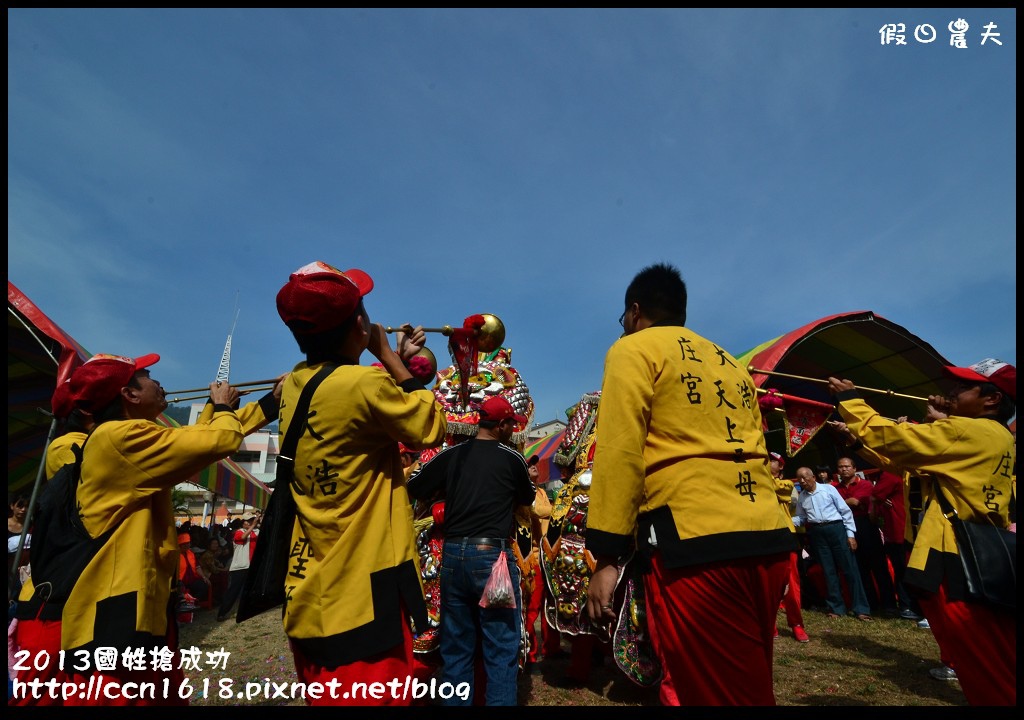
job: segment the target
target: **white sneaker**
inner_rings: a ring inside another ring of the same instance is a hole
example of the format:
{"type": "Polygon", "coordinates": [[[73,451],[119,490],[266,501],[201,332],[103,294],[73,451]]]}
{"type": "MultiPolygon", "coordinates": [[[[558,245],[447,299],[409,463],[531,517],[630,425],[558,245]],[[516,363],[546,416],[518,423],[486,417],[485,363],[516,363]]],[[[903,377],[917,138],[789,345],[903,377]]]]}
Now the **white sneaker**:
{"type": "Polygon", "coordinates": [[[950,681],[957,680],[957,674],[951,667],[943,666],[942,667],[930,669],[929,672],[930,676],[934,679],[942,681],[950,681]]]}
{"type": "Polygon", "coordinates": [[[917,622],[917,627],[921,629],[930,629],[930,624],[926,618],[917,622]]]}

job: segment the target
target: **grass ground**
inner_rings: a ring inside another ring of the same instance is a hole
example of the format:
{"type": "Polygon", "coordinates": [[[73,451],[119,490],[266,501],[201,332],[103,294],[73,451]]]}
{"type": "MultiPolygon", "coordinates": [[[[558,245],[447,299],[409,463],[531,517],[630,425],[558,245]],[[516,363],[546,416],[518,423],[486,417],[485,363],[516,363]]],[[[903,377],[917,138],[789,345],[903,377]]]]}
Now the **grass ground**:
{"type": "MultiPolygon", "coordinates": [[[[797,643],[786,628],[784,614],[779,614],[780,636],[775,642],[775,686],[777,703],[782,706],[967,706],[957,682],[932,680],[927,670],[941,665],[937,646],[931,633],[906,620],[878,618],[874,623],[861,623],[852,618],[829,620],[823,613],[805,610],[805,627],[811,638],[810,643],[797,643]]],[[[194,686],[201,687],[201,678],[209,677],[214,690],[220,677],[231,678],[234,684],[295,681],[296,676],[278,612],[272,611],[240,624],[215,621],[216,610],[198,611],[194,623],[181,625],[181,647],[199,647],[204,653],[224,649],[229,654],[225,670],[188,673],[194,686]]],[[[527,706],[658,706],[657,689],[643,689],[630,682],[609,659],[594,667],[588,684],[573,687],[564,681],[568,661],[567,657],[540,661],[537,673],[520,675],[519,702],[527,706]]],[[[303,705],[303,701],[259,698],[250,700],[220,699],[212,689],[208,697],[192,696],[192,705],[303,705]]],[[[569,651],[569,642],[563,642],[563,649],[569,651]]]]}

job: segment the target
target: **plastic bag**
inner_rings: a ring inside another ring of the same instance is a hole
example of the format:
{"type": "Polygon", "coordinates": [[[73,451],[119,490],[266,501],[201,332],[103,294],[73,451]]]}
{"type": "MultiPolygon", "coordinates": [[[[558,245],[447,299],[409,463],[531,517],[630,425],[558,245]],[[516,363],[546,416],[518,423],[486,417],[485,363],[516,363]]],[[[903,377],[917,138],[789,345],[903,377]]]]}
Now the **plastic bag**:
{"type": "Polygon", "coordinates": [[[508,569],[507,552],[501,551],[492,568],[482,596],[479,602],[479,606],[485,608],[516,608],[516,601],[512,581],[508,569]]]}

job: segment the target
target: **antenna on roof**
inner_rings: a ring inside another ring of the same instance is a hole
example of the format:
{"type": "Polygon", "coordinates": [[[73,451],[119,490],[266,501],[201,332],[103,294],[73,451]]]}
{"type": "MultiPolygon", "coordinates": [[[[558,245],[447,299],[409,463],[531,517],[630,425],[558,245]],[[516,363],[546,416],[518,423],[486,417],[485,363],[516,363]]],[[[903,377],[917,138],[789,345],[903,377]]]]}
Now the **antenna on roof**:
{"type": "Polygon", "coordinates": [[[229,382],[230,366],[230,358],[232,337],[239,314],[238,301],[238,291],[236,291],[235,312],[231,328],[228,334],[220,363],[216,375],[216,381],[229,382]]]}

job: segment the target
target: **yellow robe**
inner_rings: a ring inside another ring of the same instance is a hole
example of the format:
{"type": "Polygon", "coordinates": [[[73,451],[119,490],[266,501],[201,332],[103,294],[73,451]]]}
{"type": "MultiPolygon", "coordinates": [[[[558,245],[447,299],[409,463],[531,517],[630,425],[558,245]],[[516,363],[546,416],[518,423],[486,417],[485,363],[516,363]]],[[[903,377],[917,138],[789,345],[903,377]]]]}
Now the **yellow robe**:
{"type": "Polygon", "coordinates": [[[609,350],[605,362],[587,529],[587,548],[596,554],[623,556],[632,548],[634,531],[642,550],[655,542],[668,568],[728,559],[791,552],[796,545],[789,522],[779,508],[753,382],[748,372],[729,354],[687,328],[679,326],[654,326],[620,338],[609,350]]]}
{"type": "MultiPolygon", "coordinates": [[[[329,669],[371,655],[399,644],[405,615],[411,615],[420,631],[428,628],[413,527],[413,516],[397,442],[419,450],[442,444],[447,431],[445,412],[429,390],[404,391],[382,368],[346,365],[336,368],[316,390],[296,452],[295,477],[290,489],[296,501],[298,516],[293,528],[284,617],[284,630],[307,658],[329,669]]],[[[321,366],[299,363],[286,382],[281,405],[281,437],[287,433],[301,389],[321,366]]]]}
{"type": "Polygon", "coordinates": [[[223,410],[215,412],[208,423],[172,429],[144,420],[108,421],[94,429],[85,447],[81,480],[76,496],[85,528],[94,539],[113,528],[113,535],[85,568],[64,608],[62,619],[62,649],[104,647],[160,647],[166,644],[168,606],[177,573],[178,548],[170,490],[205,467],[237,451],[242,439],[242,428],[234,412],[223,410]]]}
{"type": "Polygon", "coordinates": [[[853,391],[837,395],[841,416],[857,438],[895,465],[915,469],[922,480],[922,494],[926,509],[915,539],[903,582],[934,592],[946,576],[950,599],[962,599],[962,577],[955,538],[951,527],[934,498],[934,482],[938,481],[945,496],[961,518],[967,521],[990,522],[1004,528],[1009,525],[1008,512],[1015,461],[1015,444],[1013,436],[1004,424],[989,418],[968,418],[954,416],[924,424],[896,423],[881,416],[853,391]]]}

